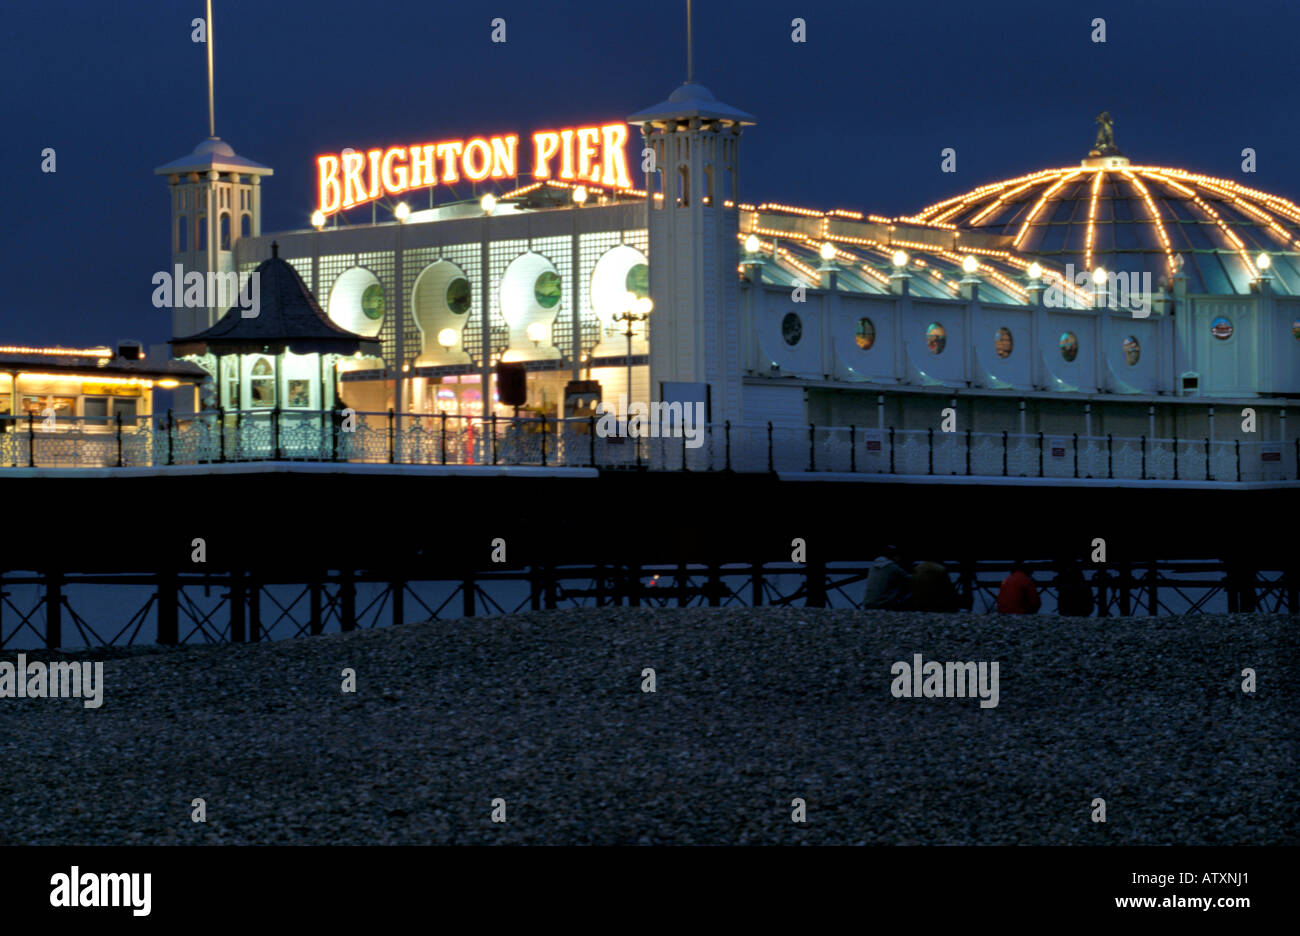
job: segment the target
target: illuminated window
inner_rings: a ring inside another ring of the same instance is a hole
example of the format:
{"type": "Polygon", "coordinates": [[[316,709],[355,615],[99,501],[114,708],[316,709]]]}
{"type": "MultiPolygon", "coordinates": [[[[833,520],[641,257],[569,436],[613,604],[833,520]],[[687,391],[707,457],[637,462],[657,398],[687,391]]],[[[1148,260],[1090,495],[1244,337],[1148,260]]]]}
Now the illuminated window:
{"type": "Polygon", "coordinates": [[[1011,355],[1013,348],[1013,338],[1012,333],[1009,328],[1003,327],[999,327],[995,333],[995,352],[999,358],[1006,358],[1011,355]]]}
{"type": "Polygon", "coordinates": [[[137,401],[130,399],[115,399],[113,405],[115,419],[119,417],[123,427],[134,428],[137,424],[137,401]]]}
{"type": "Polygon", "coordinates": [[[361,302],[361,307],[366,318],[372,321],[381,321],[384,316],[384,295],[382,285],[375,283],[368,286],[363,292],[361,302]]]}
{"type": "Polygon", "coordinates": [[[1220,315],[1212,321],[1210,330],[1212,335],[1217,339],[1222,340],[1227,340],[1233,333],[1233,326],[1229,319],[1220,315]]]}
{"type": "Polygon", "coordinates": [[[677,183],[678,187],[676,199],[677,206],[685,206],[689,205],[689,193],[690,189],[689,170],[685,165],[679,167],[677,177],[677,183]]]}
{"type": "Polygon", "coordinates": [[[792,312],[785,315],[782,322],[782,337],[788,345],[794,346],[801,340],[802,332],[802,325],[800,317],[795,313],[792,312]]]}
{"type": "Polygon", "coordinates": [[[551,271],[545,271],[538,276],[534,286],[534,295],[539,306],[546,309],[555,308],[561,297],[562,287],[559,275],[551,271]]]}
{"type": "Polygon", "coordinates": [[[83,402],[83,416],[85,425],[100,426],[108,425],[108,406],[109,402],[107,398],[98,398],[86,397],[83,402]]]}
{"type": "Polygon", "coordinates": [[[1123,342],[1123,348],[1127,365],[1132,366],[1136,365],[1140,357],[1140,346],[1138,340],[1135,336],[1129,335],[1123,342]]]}
{"type": "Polygon", "coordinates": [[[1060,336],[1059,343],[1060,351],[1063,358],[1066,362],[1073,362],[1077,356],[1078,350],[1078,340],[1076,335],[1071,332],[1065,332],[1060,336]]]}
{"type": "Polygon", "coordinates": [[[869,318],[862,318],[858,320],[856,328],[856,342],[859,348],[864,350],[868,350],[873,347],[876,336],[875,326],[869,318]]]}
{"type": "Polygon", "coordinates": [[[640,298],[649,297],[648,264],[641,263],[633,266],[627,271],[625,282],[626,290],[640,298]]]}
{"type": "Polygon", "coordinates": [[[933,354],[938,354],[942,352],[946,344],[946,331],[942,325],[938,323],[932,323],[927,327],[926,334],[926,341],[927,349],[933,354]]]}
{"type": "Polygon", "coordinates": [[[472,299],[471,288],[468,280],[464,277],[456,277],[449,282],[446,292],[446,303],[450,311],[455,314],[465,314],[470,308],[472,299]]]}
{"type": "Polygon", "coordinates": [[[711,205],[713,201],[714,186],[713,184],[714,172],[712,162],[706,162],[704,169],[704,174],[705,190],[703,198],[703,204],[707,205],[711,205]]]}
{"type": "Polygon", "coordinates": [[[292,379],[287,382],[287,406],[292,407],[298,407],[305,408],[310,406],[310,381],[305,379],[292,379]]]}
{"type": "Polygon", "coordinates": [[[251,402],[252,407],[275,407],[275,385],[274,370],[267,358],[259,358],[253,365],[249,382],[251,402]]]}
{"type": "Polygon", "coordinates": [[[1300,318],[1293,321],[1292,330],[1293,337],[1297,340],[1300,340],[1300,318]]]}

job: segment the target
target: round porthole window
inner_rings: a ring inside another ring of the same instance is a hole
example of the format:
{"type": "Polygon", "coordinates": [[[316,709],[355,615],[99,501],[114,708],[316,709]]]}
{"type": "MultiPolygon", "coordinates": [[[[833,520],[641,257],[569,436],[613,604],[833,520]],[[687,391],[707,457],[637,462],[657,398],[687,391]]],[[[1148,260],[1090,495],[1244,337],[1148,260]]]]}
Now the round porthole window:
{"type": "Polygon", "coordinates": [[[467,279],[463,277],[457,277],[448,284],[446,292],[446,303],[450,311],[455,314],[465,314],[471,306],[471,292],[470,285],[467,279]]]}
{"type": "Polygon", "coordinates": [[[1003,327],[999,327],[995,333],[995,352],[999,358],[1006,358],[1011,355],[1013,348],[1013,340],[1012,333],[1009,328],[1003,327]]]}
{"type": "Polygon", "coordinates": [[[946,332],[943,326],[938,323],[932,323],[927,327],[926,334],[926,344],[929,351],[934,354],[938,354],[942,352],[946,344],[946,332]]]}
{"type": "Polygon", "coordinates": [[[875,326],[869,318],[860,318],[857,323],[855,340],[859,348],[863,350],[867,350],[873,347],[876,336],[875,326]]]}
{"type": "Polygon", "coordinates": [[[1068,362],[1072,362],[1076,359],[1078,352],[1078,340],[1076,335],[1071,332],[1065,332],[1060,337],[1059,342],[1060,352],[1064,360],[1068,362]]]}
{"type": "Polygon", "coordinates": [[[534,293],[537,304],[546,310],[555,307],[561,298],[561,280],[558,274],[550,271],[545,271],[539,275],[535,282],[534,293]]]}
{"type": "Polygon", "coordinates": [[[1123,348],[1127,366],[1133,366],[1137,364],[1140,357],[1140,345],[1138,339],[1131,335],[1123,340],[1123,348]]]}
{"type": "Polygon", "coordinates": [[[648,264],[640,263],[631,267],[626,274],[625,283],[627,291],[632,293],[639,298],[649,297],[648,264]]]}
{"type": "Polygon", "coordinates": [[[374,321],[382,320],[384,316],[384,297],[382,285],[376,283],[370,285],[364,290],[361,300],[361,308],[367,319],[374,321]]]}
{"type": "Polygon", "coordinates": [[[795,345],[800,341],[802,334],[802,325],[800,317],[795,313],[792,312],[785,315],[782,322],[782,336],[786,343],[791,346],[795,345]]]}
{"type": "Polygon", "coordinates": [[[1212,334],[1216,339],[1223,340],[1230,338],[1233,333],[1233,326],[1229,319],[1220,315],[1212,321],[1210,329],[1212,334]]]}

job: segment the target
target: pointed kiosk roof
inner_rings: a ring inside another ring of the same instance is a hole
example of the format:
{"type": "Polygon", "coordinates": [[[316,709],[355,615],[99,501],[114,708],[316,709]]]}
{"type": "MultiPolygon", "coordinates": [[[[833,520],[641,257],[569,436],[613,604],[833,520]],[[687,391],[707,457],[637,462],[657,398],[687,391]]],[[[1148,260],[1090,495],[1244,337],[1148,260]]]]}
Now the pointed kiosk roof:
{"type": "Polygon", "coordinates": [[[244,317],[240,305],[234,306],[217,322],[207,329],[190,336],[171,339],[174,355],[267,353],[277,354],[287,350],[295,354],[326,353],[349,355],[359,352],[377,357],[382,352],[379,340],[348,331],[330,320],[292,265],[278,257],[278,244],[272,243],[273,256],[259,265],[254,272],[259,275],[260,313],[254,317],[244,317]]]}
{"type": "Polygon", "coordinates": [[[191,153],[155,169],[155,175],[183,175],[191,173],[203,174],[213,171],[259,176],[274,175],[271,168],[237,155],[231,146],[218,137],[213,136],[200,142],[191,153]]]}

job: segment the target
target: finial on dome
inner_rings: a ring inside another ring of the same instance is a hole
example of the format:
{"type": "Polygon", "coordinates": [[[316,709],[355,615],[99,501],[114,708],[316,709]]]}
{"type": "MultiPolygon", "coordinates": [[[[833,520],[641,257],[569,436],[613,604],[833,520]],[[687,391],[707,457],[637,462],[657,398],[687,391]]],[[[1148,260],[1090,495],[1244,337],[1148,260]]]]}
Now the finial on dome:
{"type": "Polygon", "coordinates": [[[1128,165],[1129,161],[1121,152],[1115,144],[1113,130],[1114,123],[1108,111],[1104,111],[1095,118],[1098,128],[1095,144],[1081,164],[1086,167],[1093,166],[1111,167],[1128,165]]]}

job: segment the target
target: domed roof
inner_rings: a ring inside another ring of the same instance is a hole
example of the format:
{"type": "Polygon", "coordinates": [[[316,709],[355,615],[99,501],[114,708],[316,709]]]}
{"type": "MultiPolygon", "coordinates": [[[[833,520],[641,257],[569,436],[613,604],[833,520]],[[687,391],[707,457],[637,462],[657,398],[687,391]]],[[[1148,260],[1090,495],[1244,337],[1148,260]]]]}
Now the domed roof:
{"type": "Polygon", "coordinates": [[[688,81],[673,91],[665,101],[630,116],[628,122],[634,124],[644,124],[658,121],[697,118],[708,120],[716,120],[743,125],[751,125],[756,121],[752,115],[718,101],[709,89],[692,81],[688,81]]]}
{"type": "Polygon", "coordinates": [[[155,169],[156,175],[179,175],[193,173],[205,173],[210,171],[231,172],[243,175],[268,176],[274,174],[272,169],[252,160],[239,156],[228,143],[217,137],[209,137],[198,144],[191,153],[155,169]]]}
{"type": "Polygon", "coordinates": [[[1153,286],[1169,280],[1180,267],[1190,293],[1226,295],[1247,293],[1259,273],[1256,264],[1260,252],[1269,253],[1275,290],[1300,296],[1300,207],[1288,200],[1221,179],[1164,167],[1129,165],[1127,158],[1095,153],[1079,167],[1050,169],[984,186],[930,206],[908,220],[944,224],[1008,237],[1007,249],[1084,271],[1103,266],[1108,272],[1151,273],[1153,286]]]}

